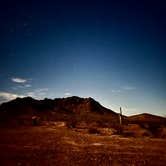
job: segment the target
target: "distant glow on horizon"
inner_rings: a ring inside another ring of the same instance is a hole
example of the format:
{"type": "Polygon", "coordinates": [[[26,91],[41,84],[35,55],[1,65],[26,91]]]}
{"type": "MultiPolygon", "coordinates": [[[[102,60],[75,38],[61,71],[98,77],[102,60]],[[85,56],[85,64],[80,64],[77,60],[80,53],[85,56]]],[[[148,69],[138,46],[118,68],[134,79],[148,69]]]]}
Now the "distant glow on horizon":
{"type": "Polygon", "coordinates": [[[4,92],[0,92],[0,103],[1,105],[4,101],[5,102],[18,98],[18,97],[21,98],[25,97],[25,96],[11,93],[4,92]]]}

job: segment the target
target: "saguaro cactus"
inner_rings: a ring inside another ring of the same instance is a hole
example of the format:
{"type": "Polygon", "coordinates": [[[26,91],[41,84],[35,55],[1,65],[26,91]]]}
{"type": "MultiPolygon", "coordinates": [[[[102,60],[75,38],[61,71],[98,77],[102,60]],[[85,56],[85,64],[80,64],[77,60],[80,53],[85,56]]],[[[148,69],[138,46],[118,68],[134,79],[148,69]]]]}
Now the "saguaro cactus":
{"type": "Polygon", "coordinates": [[[122,132],[122,108],[120,107],[119,120],[119,134],[123,133],[122,132]]]}
{"type": "Polygon", "coordinates": [[[122,125],[122,108],[120,106],[120,108],[119,121],[120,125],[122,125]]]}

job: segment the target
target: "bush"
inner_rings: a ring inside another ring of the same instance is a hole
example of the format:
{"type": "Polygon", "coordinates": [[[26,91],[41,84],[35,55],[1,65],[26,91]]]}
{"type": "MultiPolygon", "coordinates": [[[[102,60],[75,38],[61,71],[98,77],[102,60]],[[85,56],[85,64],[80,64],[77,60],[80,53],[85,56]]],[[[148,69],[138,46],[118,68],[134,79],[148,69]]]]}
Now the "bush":
{"type": "Polygon", "coordinates": [[[99,130],[95,128],[91,128],[91,130],[90,128],[88,132],[91,134],[100,134],[100,131],[99,130]]]}

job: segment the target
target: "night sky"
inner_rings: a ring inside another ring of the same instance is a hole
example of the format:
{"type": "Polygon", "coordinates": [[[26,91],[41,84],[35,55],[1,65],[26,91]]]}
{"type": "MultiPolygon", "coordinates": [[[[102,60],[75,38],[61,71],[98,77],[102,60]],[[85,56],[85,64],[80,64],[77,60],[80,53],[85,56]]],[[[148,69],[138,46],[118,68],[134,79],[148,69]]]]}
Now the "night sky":
{"type": "Polygon", "coordinates": [[[101,103],[101,104],[118,112],[121,105],[124,114],[128,115],[145,112],[166,116],[166,5],[163,0],[118,0],[110,1],[98,0],[80,1],[65,0],[51,1],[34,0],[32,1],[2,0],[0,3],[0,84],[0,103],[13,99],[17,97],[31,96],[37,99],[74,96],[87,97],[92,97],[101,103]]]}

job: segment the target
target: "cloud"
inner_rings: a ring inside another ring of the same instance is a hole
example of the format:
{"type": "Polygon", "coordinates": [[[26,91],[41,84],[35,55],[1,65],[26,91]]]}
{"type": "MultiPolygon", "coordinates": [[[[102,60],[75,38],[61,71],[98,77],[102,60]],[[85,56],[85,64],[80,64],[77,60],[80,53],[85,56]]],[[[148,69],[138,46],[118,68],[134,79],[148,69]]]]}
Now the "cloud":
{"type": "Polygon", "coordinates": [[[47,94],[48,88],[39,88],[41,89],[37,89],[33,91],[29,92],[26,93],[26,95],[34,98],[38,98],[38,99],[42,98],[47,94]]]}
{"type": "Polygon", "coordinates": [[[39,88],[41,89],[36,89],[35,92],[44,92],[48,91],[48,88],[39,88]]]}
{"type": "Polygon", "coordinates": [[[29,88],[33,86],[30,84],[24,84],[26,85],[22,84],[14,87],[12,87],[13,90],[22,89],[29,88]]]}
{"type": "Polygon", "coordinates": [[[25,97],[25,96],[12,93],[4,92],[0,92],[0,103],[6,102],[14,99],[20,97],[21,98],[25,97]]]}
{"type": "Polygon", "coordinates": [[[113,93],[121,93],[123,91],[119,89],[120,90],[116,89],[117,90],[114,89],[110,91],[113,93]]]}
{"type": "Polygon", "coordinates": [[[122,93],[126,91],[131,91],[136,89],[136,87],[130,86],[124,86],[122,87],[118,88],[120,89],[112,89],[111,92],[114,93],[122,93]]]}
{"type": "Polygon", "coordinates": [[[35,92],[27,92],[27,94],[25,95],[32,97],[36,97],[35,92]]]}
{"type": "Polygon", "coordinates": [[[20,78],[16,77],[10,79],[13,80],[11,81],[18,83],[24,83],[28,81],[25,79],[20,78]]]}
{"type": "Polygon", "coordinates": [[[66,92],[65,94],[64,92],[64,96],[71,96],[71,93],[70,92],[66,92]]]}
{"type": "Polygon", "coordinates": [[[30,84],[26,84],[25,83],[24,87],[28,88],[33,86],[30,84]]]}
{"type": "Polygon", "coordinates": [[[130,90],[135,90],[136,88],[132,86],[126,86],[122,87],[122,89],[127,91],[130,90]]]}

